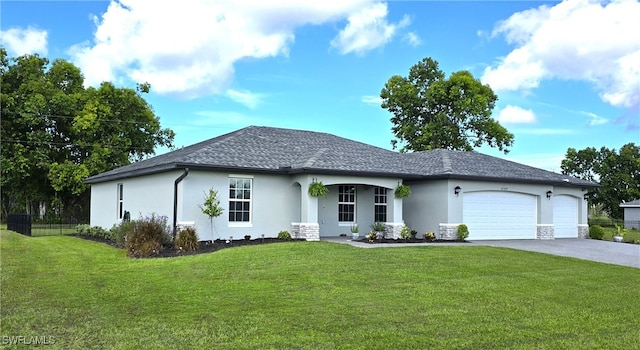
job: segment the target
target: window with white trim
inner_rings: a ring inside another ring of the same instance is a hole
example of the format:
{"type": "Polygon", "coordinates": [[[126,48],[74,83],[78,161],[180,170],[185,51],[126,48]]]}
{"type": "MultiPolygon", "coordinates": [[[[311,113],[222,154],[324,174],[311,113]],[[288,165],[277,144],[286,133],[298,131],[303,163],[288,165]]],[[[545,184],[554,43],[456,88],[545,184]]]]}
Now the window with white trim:
{"type": "Polygon", "coordinates": [[[338,222],[355,222],[355,216],[356,194],[356,189],[354,185],[338,185],[338,222]]]}
{"type": "Polygon", "coordinates": [[[374,187],[374,222],[387,222],[387,189],[383,187],[374,187]]]}
{"type": "Polygon", "coordinates": [[[228,212],[229,216],[229,222],[251,223],[251,218],[252,178],[245,178],[229,177],[229,208],[228,212]]]}
{"type": "Polygon", "coordinates": [[[117,206],[117,215],[118,219],[122,219],[124,214],[123,205],[123,183],[118,183],[117,186],[117,199],[118,197],[117,206]]]}

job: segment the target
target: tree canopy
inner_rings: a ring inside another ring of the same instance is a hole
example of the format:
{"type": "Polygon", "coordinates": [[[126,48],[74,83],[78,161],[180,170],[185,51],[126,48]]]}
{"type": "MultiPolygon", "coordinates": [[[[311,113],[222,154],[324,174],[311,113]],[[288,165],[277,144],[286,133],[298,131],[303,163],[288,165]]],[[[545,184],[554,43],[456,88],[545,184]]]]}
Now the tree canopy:
{"type": "Polygon", "coordinates": [[[9,59],[4,48],[0,48],[0,63],[1,83],[0,106],[2,111],[1,134],[1,178],[3,215],[15,210],[35,212],[35,205],[56,203],[84,211],[88,211],[88,199],[87,186],[81,182],[87,177],[125,165],[153,154],[157,146],[173,147],[174,131],[161,128],[159,119],[140,94],[149,91],[149,84],[138,84],[138,89],[118,88],[106,81],[98,87],[85,88],[82,72],[70,62],[59,59],[50,64],[48,59],[37,55],[27,55],[9,59]]]}
{"type": "Polygon", "coordinates": [[[390,78],[381,91],[382,106],[394,115],[391,119],[393,125],[392,130],[396,138],[392,143],[394,149],[402,143],[401,152],[429,150],[438,148],[469,151],[484,144],[495,147],[507,154],[513,142],[514,136],[495,120],[491,116],[497,97],[488,85],[484,85],[468,71],[453,72],[447,79],[444,73],[438,66],[438,62],[430,58],[426,58],[412,66],[407,77],[395,75],[390,78]]]}
{"type": "Polygon", "coordinates": [[[622,218],[622,211],[618,206],[623,202],[640,199],[640,148],[633,143],[628,143],[618,150],[602,147],[599,151],[592,147],[581,150],[569,148],[561,165],[562,173],[593,181],[598,181],[603,186],[589,199],[591,204],[602,205],[612,218],[622,218]]]}

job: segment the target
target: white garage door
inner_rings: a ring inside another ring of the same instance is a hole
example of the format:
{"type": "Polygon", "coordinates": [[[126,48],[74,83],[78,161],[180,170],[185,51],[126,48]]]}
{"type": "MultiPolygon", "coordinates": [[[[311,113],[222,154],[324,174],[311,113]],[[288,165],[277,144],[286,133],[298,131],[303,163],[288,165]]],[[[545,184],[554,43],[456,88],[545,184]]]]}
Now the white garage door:
{"type": "Polygon", "coordinates": [[[536,197],[531,195],[507,192],[473,192],[464,194],[463,203],[463,221],[469,228],[469,240],[498,239],[536,239],[537,208],[536,197]]]}
{"type": "Polygon", "coordinates": [[[554,234],[555,238],[578,238],[578,199],[574,197],[563,195],[553,196],[553,208],[554,234]]]}

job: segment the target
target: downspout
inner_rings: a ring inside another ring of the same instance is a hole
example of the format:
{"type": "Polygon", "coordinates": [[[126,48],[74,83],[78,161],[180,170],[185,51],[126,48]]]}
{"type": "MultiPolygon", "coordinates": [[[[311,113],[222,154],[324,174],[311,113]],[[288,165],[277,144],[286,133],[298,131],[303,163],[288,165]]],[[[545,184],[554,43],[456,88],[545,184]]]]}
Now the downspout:
{"type": "Polygon", "coordinates": [[[176,233],[177,229],[177,218],[178,196],[178,186],[181,181],[189,174],[189,168],[184,168],[184,173],[179,176],[174,182],[173,213],[173,237],[171,237],[175,240],[176,233]]]}

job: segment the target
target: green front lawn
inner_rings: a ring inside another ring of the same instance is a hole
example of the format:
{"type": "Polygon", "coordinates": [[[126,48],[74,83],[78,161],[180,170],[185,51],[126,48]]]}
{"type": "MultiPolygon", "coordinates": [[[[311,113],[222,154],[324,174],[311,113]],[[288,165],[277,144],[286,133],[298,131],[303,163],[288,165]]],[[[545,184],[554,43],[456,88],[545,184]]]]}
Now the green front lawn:
{"type": "Polygon", "coordinates": [[[325,242],[294,242],[232,248],[209,254],[163,259],[131,259],[125,257],[125,252],[102,244],[67,236],[25,237],[9,231],[1,231],[1,336],[53,336],[56,343],[46,349],[162,348],[291,349],[411,349],[446,348],[469,349],[639,349],[640,297],[640,273],[638,269],[506,249],[468,245],[365,249],[325,242]]]}

